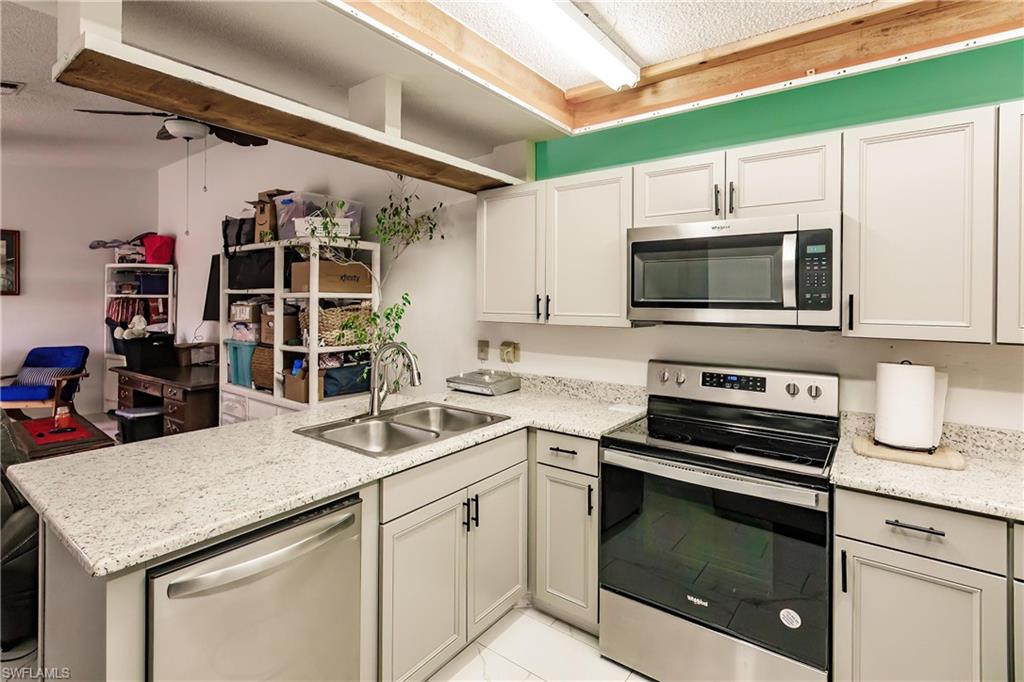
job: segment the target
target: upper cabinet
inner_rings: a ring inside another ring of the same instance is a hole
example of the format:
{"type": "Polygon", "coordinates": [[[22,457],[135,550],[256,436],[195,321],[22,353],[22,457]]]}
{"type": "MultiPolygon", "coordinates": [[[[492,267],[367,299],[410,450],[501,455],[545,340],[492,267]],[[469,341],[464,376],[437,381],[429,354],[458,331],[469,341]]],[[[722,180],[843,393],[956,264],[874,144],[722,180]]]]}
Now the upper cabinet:
{"type": "Polygon", "coordinates": [[[996,341],[1002,343],[1024,343],[1024,257],[1024,173],[1022,169],[1024,162],[1024,102],[1000,105],[999,130],[998,239],[997,272],[997,296],[996,341]]]}
{"type": "Polygon", "coordinates": [[[633,227],[657,226],[685,222],[713,220],[722,216],[724,211],[722,193],[725,181],[726,152],[722,150],[714,152],[652,162],[633,167],[633,227]]]}
{"type": "Polygon", "coordinates": [[[477,318],[482,321],[601,326],[628,326],[626,315],[626,230],[630,225],[632,206],[632,168],[625,168],[583,174],[484,192],[477,196],[477,318]]]}
{"type": "Polygon", "coordinates": [[[630,167],[553,179],[547,183],[547,238],[544,317],[550,324],[605,326],[628,326],[626,311],[626,231],[629,226],[632,209],[632,175],[630,167]]]}
{"type": "Polygon", "coordinates": [[[477,205],[477,305],[478,319],[482,321],[515,322],[537,322],[541,320],[540,298],[544,289],[545,209],[544,183],[534,183],[479,193],[477,205]]]}
{"type": "Polygon", "coordinates": [[[993,260],[995,173],[995,109],[984,108],[868,126],[844,132],[843,322],[845,336],[980,342],[992,341],[993,301],[993,260]]]}
{"type": "Polygon", "coordinates": [[[726,217],[743,218],[809,212],[840,210],[842,132],[830,132],[822,134],[785,139],[727,150],[726,155],[724,210],[726,217]]]}

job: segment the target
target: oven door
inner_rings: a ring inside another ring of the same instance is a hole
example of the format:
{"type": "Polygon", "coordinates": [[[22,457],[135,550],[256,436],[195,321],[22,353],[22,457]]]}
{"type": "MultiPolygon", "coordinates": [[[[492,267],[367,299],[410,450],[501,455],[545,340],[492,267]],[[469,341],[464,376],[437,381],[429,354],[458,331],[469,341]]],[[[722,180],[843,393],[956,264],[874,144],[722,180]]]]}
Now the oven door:
{"type": "Polygon", "coordinates": [[[663,227],[630,229],[628,235],[630,285],[629,320],[650,321],[784,325],[797,325],[797,215],[780,217],[684,224],[663,227]]]}
{"type": "Polygon", "coordinates": [[[602,454],[599,580],[602,588],[678,615],[820,669],[827,670],[829,627],[828,492],[815,490],[606,448],[602,454]]]}

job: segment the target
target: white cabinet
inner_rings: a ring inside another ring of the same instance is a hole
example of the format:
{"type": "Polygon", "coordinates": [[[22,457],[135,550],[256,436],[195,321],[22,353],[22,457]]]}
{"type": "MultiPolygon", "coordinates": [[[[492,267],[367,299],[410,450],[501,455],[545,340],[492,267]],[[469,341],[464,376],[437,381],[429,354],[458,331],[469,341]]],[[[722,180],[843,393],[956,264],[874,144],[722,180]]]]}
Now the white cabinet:
{"type": "Polygon", "coordinates": [[[862,127],[844,132],[843,320],[845,336],[981,342],[992,341],[995,148],[995,109],[983,108],[862,127]]]}
{"type": "Polygon", "coordinates": [[[632,212],[632,172],[628,167],[559,178],[547,182],[547,226],[545,318],[551,324],[604,326],[628,326],[626,315],[626,235],[632,212]]]}
{"type": "Polygon", "coordinates": [[[463,489],[382,526],[381,535],[381,619],[382,627],[381,650],[381,675],[383,680],[424,679],[461,649],[467,642],[465,595],[468,502],[463,489]]]}
{"type": "Polygon", "coordinates": [[[834,679],[838,681],[955,680],[1002,680],[1008,677],[1006,578],[840,537],[835,540],[834,603],[834,679]]]}
{"type": "Polygon", "coordinates": [[[544,294],[545,210],[545,183],[540,182],[482,192],[477,197],[477,314],[480,321],[515,322],[542,322],[541,301],[544,294]]]}
{"type": "Polygon", "coordinates": [[[539,323],[592,326],[626,326],[626,232],[632,216],[632,171],[628,168],[600,171],[481,193],[478,198],[477,217],[477,318],[482,321],[539,323]]]}
{"type": "Polygon", "coordinates": [[[723,192],[725,180],[726,151],[721,150],[713,152],[668,159],[633,166],[633,227],[656,226],[687,222],[713,220],[724,215],[723,192]]]}
{"type": "Polygon", "coordinates": [[[1024,344],[1024,168],[1024,102],[1002,104],[999,108],[999,140],[998,221],[996,323],[996,342],[1024,344]]]}
{"type": "Polygon", "coordinates": [[[592,632],[597,630],[598,566],[598,478],[542,464],[536,466],[536,583],[534,601],[539,608],[592,632]]]}
{"type": "Polygon", "coordinates": [[[830,132],[821,134],[777,140],[728,150],[726,156],[724,215],[731,218],[741,218],[824,211],[840,210],[842,132],[830,132]]]}
{"type": "Polygon", "coordinates": [[[468,638],[471,642],[509,610],[527,589],[527,462],[522,462],[514,467],[490,477],[468,488],[473,525],[468,535],[468,567],[467,584],[468,638]]]}

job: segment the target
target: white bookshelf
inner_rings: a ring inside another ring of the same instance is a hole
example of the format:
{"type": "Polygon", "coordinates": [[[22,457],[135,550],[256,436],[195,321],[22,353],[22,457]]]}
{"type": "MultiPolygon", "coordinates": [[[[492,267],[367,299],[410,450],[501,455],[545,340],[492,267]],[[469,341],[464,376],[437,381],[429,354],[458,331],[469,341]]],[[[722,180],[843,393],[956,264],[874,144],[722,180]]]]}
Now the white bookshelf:
{"type": "MultiPolygon", "coordinates": [[[[228,280],[228,260],[221,257],[220,337],[222,342],[231,338],[231,324],[229,320],[229,307],[232,299],[238,300],[242,296],[272,296],[274,309],[274,386],[272,392],[230,383],[226,347],[220,367],[220,384],[222,395],[222,423],[244,419],[250,419],[291,410],[302,410],[320,403],[317,375],[320,354],[364,350],[366,346],[321,346],[319,336],[319,302],[325,300],[356,303],[369,300],[375,310],[379,307],[380,251],[379,243],[360,240],[351,245],[346,242],[343,248],[367,254],[373,274],[372,293],[319,292],[319,252],[323,242],[312,237],[246,245],[233,249],[234,253],[262,250],[274,250],[274,288],[230,289],[226,287],[228,280]],[[289,400],[284,397],[284,375],[291,367],[285,367],[285,353],[305,355],[310,369],[308,403],[289,400]],[[308,345],[287,345],[283,336],[283,304],[290,301],[308,305],[309,324],[308,345]],[[309,292],[295,292],[284,288],[285,251],[299,247],[308,250],[310,255],[309,292]],[[228,406],[232,397],[224,398],[225,393],[245,399],[249,406],[245,416],[229,413],[228,406]],[[252,407],[254,401],[262,412],[254,417],[252,407]]],[[[336,397],[348,398],[351,394],[336,397]]]]}
{"type": "Polygon", "coordinates": [[[103,313],[104,349],[103,400],[103,411],[116,409],[118,402],[117,375],[109,370],[125,364],[125,357],[115,352],[109,329],[105,322],[108,302],[114,299],[150,299],[167,300],[167,332],[173,334],[176,330],[176,298],[177,282],[175,266],[169,265],[138,263],[111,263],[105,265],[104,280],[104,306],[103,313]],[[168,284],[168,294],[121,294],[110,291],[125,273],[160,273],[167,272],[168,284]]]}

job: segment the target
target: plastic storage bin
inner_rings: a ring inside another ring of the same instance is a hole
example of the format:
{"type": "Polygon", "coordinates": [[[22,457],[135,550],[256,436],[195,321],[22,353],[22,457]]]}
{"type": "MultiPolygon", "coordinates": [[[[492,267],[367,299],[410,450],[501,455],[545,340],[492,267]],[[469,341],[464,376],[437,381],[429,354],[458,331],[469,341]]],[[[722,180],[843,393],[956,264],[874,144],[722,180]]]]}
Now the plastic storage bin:
{"type": "Polygon", "coordinates": [[[157,406],[153,407],[141,407],[121,409],[114,411],[118,421],[118,430],[121,443],[130,443],[163,436],[163,406],[157,406]]]}
{"type": "Polygon", "coordinates": [[[166,272],[158,273],[141,273],[138,275],[139,285],[138,290],[140,294],[147,295],[167,295],[169,290],[169,274],[166,272]]]}
{"type": "Polygon", "coordinates": [[[324,380],[324,395],[328,397],[369,391],[369,373],[364,371],[368,368],[369,363],[360,363],[355,365],[326,369],[324,380]]]}
{"type": "MultiPolygon", "coordinates": [[[[336,204],[339,199],[334,199],[325,195],[309,192],[293,192],[289,194],[274,197],[277,215],[278,239],[290,239],[298,236],[295,220],[304,218],[324,207],[329,203],[336,204]]],[[[345,199],[344,216],[338,216],[351,220],[351,235],[356,236],[360,235],[360,230],[363,207],[361,202],[352,201],[345,199]]]]}
{"type": "Polygon", "coordinates": [[[252,359],[256,346],[256,342],[229,340],[224,341],[227,347],[229,370],[228,379],[230,383],[248,388],[252,387],[252,376],[251,367],[252,359]]]}
{"type": "Polygon", "coordinates": [[[125,357],[125,362],[128,369],[135,371],[142,371],[156,368],[177,366],[178,362],[177,352],[174,343],[174,335],[166,333],[155,333],[143,338],[135,339],[123,339],[121,344],[125,357]]]}

